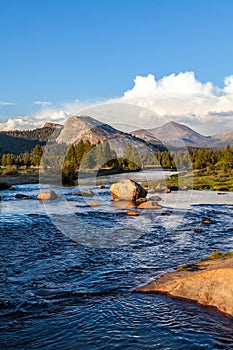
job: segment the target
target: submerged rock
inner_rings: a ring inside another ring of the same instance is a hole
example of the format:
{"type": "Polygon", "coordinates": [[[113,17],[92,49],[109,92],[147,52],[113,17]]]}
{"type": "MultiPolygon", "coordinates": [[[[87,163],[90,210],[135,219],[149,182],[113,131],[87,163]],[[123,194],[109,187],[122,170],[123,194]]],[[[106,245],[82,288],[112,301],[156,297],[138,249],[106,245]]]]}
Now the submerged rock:
{"type": "Polygon", "coordinates": [[[159,209],[164,208],[156,202],[150,201],[147,202],[142,203],[137,207],[140,209],[159,209]]]}
{"type": "Polygon", "coordinates": [[[94,194],[91,190],[87,190],[83,192],[79,191],[73,192],[72,195],[77,196],[90,197],[94,196],[94,194]]]}
{"type": "Polygon", "coordinates": [[[17,194],[16,193],[14,197],[17,199],[22,199],[27,200],[25,199],[29,199],[31,198],[27,195],[18,193],[17,194]]]}
{"type": "Polygon", "coordinates": [[[134,181],[129,179],[116,183],[112,184],[110,188],[110,193],[111,193],[114,200],[116,199],[120,199],[127,200],[135,201],[140,198],[144,198],[147,196],[147,192],[144,188],[134,181]]]}
{"type": "Polygon", "coordinates": [[[128,209],[135,208],[136,206],[134,201],[120,200],[112,200],[111,203],[111,205],[120,209],[128,209]]]}
{"type": "Polygon", "coordinates": [[[53,200],[58,198],[58,195],[52,190],[47,190],[49,191],[42,192],[38,194],[37,199],[40,200],[53,200]]]}
{"type": "Polygon", "coordinates": [[[158,184],[155,189],[157,191],[155,192],[165,193],[169,193],[172,191],[164,184],[158,184]]]}
{"type": "Polygon", "coordinates": [[[100,189],[104,189],[106,186],[102,184],[97,187],[100,189]]]}
{"type": "Polygon", "coordinates": [[[136,206],[137,206],[141,204],[142,203],[146,202],[147,200],[147,198],[138,198],[138,200],[137,198],[135,202],[136,206]]]}
{"type": "Polygon", "coordinates": [[[127,215],[132,216],[138,216],[142,213],[139,211],[133,210],[129,210],[128,212],[127,210],[127,215]]]}
{"type": "Polygon", "coordinates": [[[156,196],[150,196],[152,197],[148,198],[148,201],[160,201],[163,199],[159,196],[155,195],[156,196]]]}
{"type": "Polygon", "coordinates": [[[183,267],[178,268],[178,271],[164,274],[155,281],[151,282],[147,285],[137,288],[134,292],[159,293],[164,293],[172,296],[196,301],[202,305],[207,306],[212,306],[216,307],[221,311],[230,315],[233,316],[233,257],[228,258],[202,261],[192,265],[194,269],[187,269],[183,267]]]}
{"type": "Polygon", "coordinates": [[[7,182],[0,182],[0,190],[5,190],[11,188],[11,184],[7,182]]]}
{"type": "Polygon", "coordinates": [[[98,202],[96,201],[92,201],[88,203],[90,206],[100,206],[102,205],[98,202]]]}

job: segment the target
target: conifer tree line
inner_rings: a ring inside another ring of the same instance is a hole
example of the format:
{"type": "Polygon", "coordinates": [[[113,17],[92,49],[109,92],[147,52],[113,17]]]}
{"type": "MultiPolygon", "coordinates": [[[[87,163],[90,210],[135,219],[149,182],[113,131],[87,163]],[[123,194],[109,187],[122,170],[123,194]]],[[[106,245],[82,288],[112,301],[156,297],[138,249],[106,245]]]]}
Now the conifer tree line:
{"type": "Polygon", "coordinates": [[[14,166],[18,168],[22,166],[26,166],[27,168],[32,165],[37,166],[39,166],[43,152],[41,145],[37,144],[31,153],[27,152],[22,153],[18,155],[7,153],[3,153],[1,156],[1,166],[6,167],[10,167],[14,166]]]}
{"type": "MultiPolygon", "coordinates": [[[[117,157],[116,153],[110,146],[108,141],[103,142],[93,145],[88,141],[84,142],[82,140],[75,145],[71,145],[66,151],[65,157],[60,165],[64,172],[77,172],[80,168],[85,169],[110,168],[134,170],[138,170],[147,165],[152,165],[170,168],[189,170],[189,168],[198,169],[221,167],[226,169],[233,168],[233,147],[227,146],[223,149],[194,148],[183,151],[179,150],[175,151],[160,151],[156,153],[149,152],[145,153],[141,153],[137,148],[127,143],[124,149],[124,153],[121,157],[117,157]]],[[[18,155],[7,153],[1,154],[1,161],[0,163],[2,167],[13,167],[17,168],[24,166],[27,168],[31,166],[39,166],[41,163],[41,159],[43,152],[43,147],[37,144],[31,153],[25,152],[18,155]]],[[[60,163],[58,151],[50,161],[50,166],[60,163]]],[[[64,144],[59,146],[64,148],[64,144]]]]}

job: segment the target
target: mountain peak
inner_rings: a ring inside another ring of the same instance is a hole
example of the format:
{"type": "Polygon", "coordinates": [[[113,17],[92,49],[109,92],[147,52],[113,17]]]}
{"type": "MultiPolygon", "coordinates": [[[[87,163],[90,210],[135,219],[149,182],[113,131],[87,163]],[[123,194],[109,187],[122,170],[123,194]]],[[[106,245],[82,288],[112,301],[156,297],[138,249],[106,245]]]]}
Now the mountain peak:
{"type": "Polygon", "coordinates": [[[170,121],[160,127],[156,127],[156,128],[138,131],[135,131],[131,134],[136,135],[146,140],[151,141],[147,138],[151,138],[151,140],[156,139],[168,146],[177,147],[191,146],[192,147],[206,147],[210,141],[210,137],[203,136],[189,127],[183,124],[178,123],[174,121],[170,121]]]}

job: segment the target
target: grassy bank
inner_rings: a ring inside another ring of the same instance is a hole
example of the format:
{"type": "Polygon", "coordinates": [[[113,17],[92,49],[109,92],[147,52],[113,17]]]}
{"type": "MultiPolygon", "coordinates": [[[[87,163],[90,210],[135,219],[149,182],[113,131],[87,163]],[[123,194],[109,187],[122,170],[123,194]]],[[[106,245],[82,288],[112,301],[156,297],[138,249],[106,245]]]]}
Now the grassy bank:
{"type": "Polygon", "coordinates": [[[220,169],[216,169],[212,170],[209,169],[195,170],[186,174],[174,175],[167,179],[166,183],[168,187],[173,186],[186,186],[190,187],[192,185],[191,183],[193,180],[193,190],[202,190],[225,191],[233,191],[233,169],[230,168],[224,171],[220,169]]]}
{"type": "Polygon", "coordinates": [[[19,170],[13,169],[5,169],[8,171],[2,171],[0,175],[0,189],[4,189],[5,185],[3,185],[9,183],[7,184],[14,185],[19,184],[38,183],[39,181],[39,168],[35,168],[24,169],[26,168],[18,169],[19,170]]]}

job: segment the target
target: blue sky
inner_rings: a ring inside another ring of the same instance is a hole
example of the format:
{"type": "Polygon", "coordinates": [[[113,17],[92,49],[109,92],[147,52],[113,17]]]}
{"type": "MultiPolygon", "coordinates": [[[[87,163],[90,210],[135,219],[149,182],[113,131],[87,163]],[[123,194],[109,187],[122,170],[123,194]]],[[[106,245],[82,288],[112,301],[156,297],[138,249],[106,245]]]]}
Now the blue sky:
{"type": "Polygon", "coordinates": [[[46,106],[39,102],[49,102],[46,107],[61,109],[61,105],[71,103],[76,100],[85,101],[102,101],[122,96],[127,91],[133,88],[135,77],[151,74],[158,80],[168,75],[191,71],[195,73],[195,78],[202,83],[209,81],[222,89],[224,85],[224,78],[233,74],[233,47],[232,43],[233,25],[232,17],[233,9],[233,1],[229,0],[87,0],[0,0],[0,42],[1,46],[0,63],[0,121],[5,122],[7,118],[34,114],[46,106]]]}

